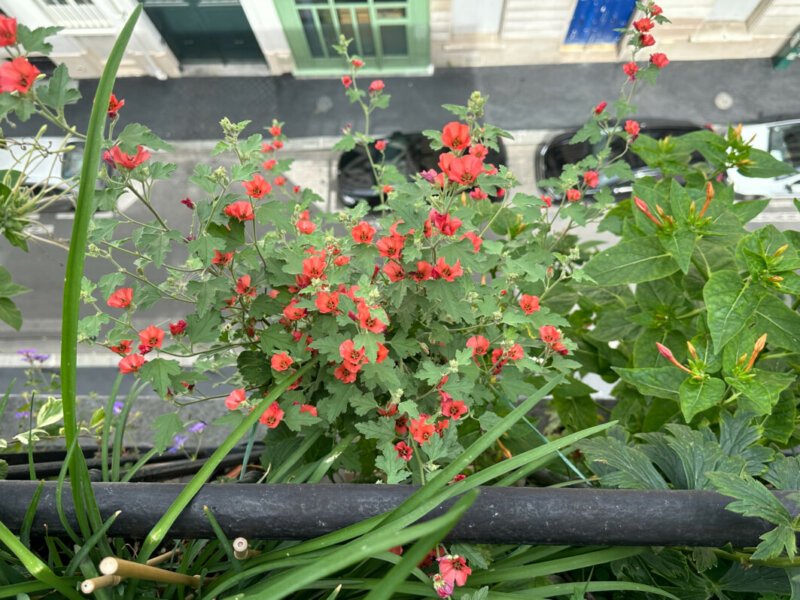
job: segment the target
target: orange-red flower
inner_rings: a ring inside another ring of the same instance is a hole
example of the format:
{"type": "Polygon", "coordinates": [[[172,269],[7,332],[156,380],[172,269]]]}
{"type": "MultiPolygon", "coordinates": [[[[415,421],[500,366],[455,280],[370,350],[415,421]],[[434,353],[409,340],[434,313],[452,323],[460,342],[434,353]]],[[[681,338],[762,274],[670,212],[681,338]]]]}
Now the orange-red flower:
{"type": "Polygon", "coordinates": [[[370,83],[368,90],[369,94],[374,94],[380,92],[385,88],[385,83],[381,80],[375,80],[370,83]]]}
{"type": "Polygon", "coordinates": [[[653,29],[655,23],[649,18],[645,17],[633,22],[633,26],[637,31],[646,33],[653,29]]]}
{"type": "Polygon", "coordinates": [[[661,69],[669,63],[668,57],[663,53],[653,53],[650,57],[650,63],[654,64],[657,68],[661,69]]]}
{"type": "Polygon", "coordinates": [[[389,261],[383,266],[383,271],[389,278],[392,282],[396,282],[401,281],[405,278],[406,274],[402,266],[394,261],[389,261]]]}
{"type": "Polygon", "coordinates": [[[411,460],[413,453],[413,449],[404,442],[400,440],[394,447],[397,453],[398,457],[408,462],[411,460]]]}
{"type": "Polygon", "coordinates": [[[415,281],[420,282],[429,279],[433,278],[433,266],[426,261],[418,261],[416,267],[417,265],[417,270],[409,273],[409,274],[415,281]]]}
{"type": "Polygon", "coordinates": [[[472,348],[473,352],[473,356],[480,355],[485,355],[488,350],[489,344],[488,339],[481,335],[473,336],[469,338],[465,347],[472,348]]]}
{"type": "Polygon", "coordinates": [[[236,219],[241,222],[252,220],[254,219],[254,214],[252,206],[249,201],[242,200],[233,203],[227,206],[224,211],[228,216],[236,219]]]}
{"type": "Polygon", "coordinates": [[[17,23],[15,18],[12,18],[0,16],[0,47],[12,45],[16,43],[17,31],[17,23]]]}
{"type": "Polygon", "coordinates": [[[597,186],[599,181],[599,175],[596,171],[591,170],[584,172],[584,182],[588,187],[593,188],[597,186]]]}
{"type": "Polygon", "coordinates": [[[429,215],[433,224],[442,234],[450,236],[455,234],[455,233],[462,224],[462,221],[456,217],[452,217],[449,213],[441,214],[432,208],[429,215]]]}
{"type": "Polygon", "coordinates": [[[337,310],[339,299],[339,292],[334,292],[330,293],[321,291],[318,295],[315,301],[315,304],[321,313],[327,313],[336,312],[337,310]]]}
{"type": "Polygon", "coordinates": [[[242,183],[246,190],[245,194],[256,199],[263,198],[264,195],[271,193],[271,185],[259,174],[255,174],[251,181],[243,182],[242,183]]]}
{"type": "Polygon", "coordinates": [[[326,265],[325,259],[320,256],[313,256],[303,261],[303,274],[310,278],[323,278],[326,265]]]}
{"type": "Polygon", "coordinates": [[[372,243],[376,230],[365,221],[361,221],[351,229],[351,235],[355,243],[372,243]]]}
{"type": "Polygon", "coordinates": [[[534,296],[525,294],[520,297],[519,304],[523,311],[527,314],[532,314],[532,313],[540,310],[539,301],[538,296],[534,296]]]}
{"type": "Polygon", "coordinates": [[[121,359],[119,363],[120,373],[129,373],[138,371],[141,366],[145,363],[144,357],[138,354],[131,354],[121,359]]]}
{"type": "Polygon", "coordinates": [[[280,371],[285,371],[295,362],[285,351],[283,352],[274,354],[271,358],[271,366],[273,370],[280,371]]]}
{"type": "Polygon", "coordinates": [[[573,188],[569,188],[566,192],[567,201],[574,202],[581,198],[581,192],[577,189],[573,188]]]}
{"type": "Polygon", "coordinates": [[[117,99],[113,92],[110,96],[109,105],[107,111],[109,118],[113,119],[117,118],[119,110],[123,107],[125,103],[125,99],[117,99]]]}
{"type": "Polygon", "coordinates": [[[296,298],[289,302],[291,303],[282,310],[283,314],[288,320],[293,321],[298,320],[302,318],[306,315],[307,311],[305,308],[297,308],[295,305],[299,302],[296,298]]]}
{"type": "Polygon", "coordinates": [[[344,383],[351,383],[355,382],[358,373],[348,370],[345,366],[343,362],[335,369],[334,374],[336,378],[340,380],[344,383]]]}
{"type": "Polygon", "coordinates": [[[378,318],[373,316],[370,311],[365,305],[360,305],[358,312],[358,319],[361,327],[375,333],[383,333],[387,326],[378,318]]]}
{"type": "Polygon", "coordinates": [[[459,122],[449,122],[443,129],[441,139],[443,145],[448,147],[457,152],[463,151],[471,143],[469,127],[459,122]]]}
{"type": "Polygon", "coordinates": [[[448,178],[452,181],[464,185],[471,185],[483,171],[483,164],[481,160],[471,155],[464,155],[466,156],[457,157],[452,160],[449,165],[448,178]]]}
{"type": "Polygon", "coordinates": [[[473,252],[478,253],[483,242],[483,240],[473,232],[469,231],[462,235],[458,240],[468,239],[472,242],[473,246],[473,252]]]}
{"type": "Polygon", "coordinates": [[[228,395],[225,401],[225,406],[230,410],[236,410],[239,406],[242,403],[246,400],[245,391],[244,389],[235,389],[228,395]]]}
{"type": "Polygon", "coordinates": [[[406,238],[405,236],[397,236],[393,235],[382,237],[376,244],[376,246],[379,250],[382,257],[398,260],[402,257],[402,250],[404,246],[406,238]]]}
{"type": "Polygon", "coordinates": [[[165,332],[159,328],[153,325],[150,325],[139,333],[139,337],[143,346],[150,348],[160,348],[164,337],[165,332]]]}
{"type": "Polygon", "coordinates": [[[110,295],[107,301],[108,306],[119,308],[126,308],[132,303],[133,292],[132,288],[120,288],[110,295]]]}
{"type": "Polygon", "coordinates": [[[301,404],[300,407],[299,412],[302,413],[308,413],[315,417],[319,416],[318,415],[317,413],[317,409],[315,406],[308,404],[301,404]]]}
{"type": "Polygon", "coordinates": [[[438,559],[439,565],[440,573],[445,582],[458,586],[462,586],[466,583],[468,576],[472,573],[471,568],[467,566],[464,558],[457,555],[447,555],[438,559]]]}
{"type": "Polygon", "coordinates": [[[250,285],[251,281],[251,275],[244,275],[237,280],[236,290],[237,294],[252,297],[256,296],[256,289],[250,285]]]}
{"type": "Polygon", "coordinates": [[[445,262],[444,257],[440,257],[437,262],[434,276],[438,274],[438,276],[450,282],[454,281],[454,278],[463,275],[463,271],[460,264],[460,260],[459,258],[453,266],[449,265],[445,262]]]}
{"type": "Polygon", "coordinates": [[[431,416],[423,414],[420,414],[419,419],[410,419],[409,430],[416,442],[421,445],[429,441],[429,438],[435,433],[436,429],[433,424],[426,423],[426,420],[431,416]]]}
{"type": "Polygon", "coordinates": [[[111,158],[117,167],[123,167],[127,169],[133,169],[140,165],[145,161],[150,158],[151,154],[140,145],[136,147],[138,152],[134,155],[130,155],[124,152],[117,146],[113,146],[110,151],[111,158]]]}
{"type": "Polygon", "coordinates": [[[388,357],[389,349],[381,343],[377,343],[378,349],[376,359],[376,363],[381,363],[388,357]]]}
{"type": "Polygon", "coordinates": [[[639,69],[638,65],[634,62],[629,62],[623,65],[623,70],[625,74],[629,76],[629,80],[634,81],[636,78],[636,74],[639,69]]]}
{"type": "Polygon", "coordinates": [[[121,340],[118,345],[109,347],[110,350],[121,355],[125,355],[129,353],[132,349],[131,344],[132,346],[132,340],[121,340]]]}
{"type": "Polygon", "coordinates": [[[169,322],[170,333],[173,335],[178,335],[184,332],[187,326],[187,322],[184,320],[180,320],[174,324],[169,322]]]}
{"type": "Polygon", "coordinates": [[[468,412],[468,409],[463,401],[459,400],[453,400],[449,394],[443,394],[441,405],[441,409],[443,416],[456,420],[468,412]]]}
{"type": "Polygon", "coordinates": [[[215,255],[211,263],[223,266],[229,264],[235,252],[225,253],[220,253],[216,248],[214,249],[215,255]]]}
{"type": "Polygon", "coordinates": [[[17,91],[22,94],[27,93],[40,71],[24,57],[17,57],[0,65],[0,92],[6,92],[17,91]]]}
{"type": "Polygon", "coordinates": [[[273,402],[259,418],[260,423],[264,424],[269,428],[276,428],[279,424],[285,413],[280,408],[277,402],[273,402]]]}

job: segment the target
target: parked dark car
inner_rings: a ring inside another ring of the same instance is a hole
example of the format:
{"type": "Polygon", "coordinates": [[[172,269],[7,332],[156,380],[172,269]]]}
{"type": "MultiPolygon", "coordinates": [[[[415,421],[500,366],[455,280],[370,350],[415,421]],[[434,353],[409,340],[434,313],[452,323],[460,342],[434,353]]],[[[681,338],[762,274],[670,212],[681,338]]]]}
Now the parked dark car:
{"type": "MultiPolygon", "coordinates": [[[[547,142],[539,146],[535,158],[535,173],[537,182],[551,178],[558,178],[566,164],[576,163],[590,155],[598,152],[605,147],[605,138],[594,144],[588,141],[571,144],[569,142],[577,132],[577,128],[556,136],[547,142]]],[[[687,122],[640,120],[640,133],[658,140],[703,130],[705,126],[687,122]]],[[[603,186],[607,186],[617,201],[626,197],[632,190],[632,181],[622,181],[615,177],[609,178],[601,173],[598,187],[587,191],[590,196],[603,186]]],[[[650,175],[659,177],[659,170],[648,167],[638,155],[628,149],[622,157],[630,166],[636,178],[650,175]]],[[[618,156],[625,149],[625,141],[616,136],[611,142],[611,156],[618,156]]],[[[703,157],[697,154],[692,157],[700,162],[703,157]]],[[[553,195],[553,199],[557,201],[561,198],[553,195]]]]}
{"type": "MultiPolygon", "coordinates": [[[[338,162],[337,175],[337,184],[339,203],[346,207],[352,207],[362,200],[366,201],[372,208],[380,204],[380,195],[372,188],[377,184],[366,153],[361,145],[354,149],[343,153],[338,162]]],[[[450,150],[446,148],[436,151],[431,148],[428,139],[420,133],[406,133],[396,132],[384,139],[386,143],[384,151],[385,165],[394,165],[400,173],[407,177],[431,169],[438,170],[438,162],[440,154],[450,150]]],[[[498,138],[499,152],[489,149],[484,162],[498,166],[507,162],[506,152],[502,140],[498,138]]],[[[380,153],[371,144],[370,151],[374,162],[380,162],[380,153]]]]}

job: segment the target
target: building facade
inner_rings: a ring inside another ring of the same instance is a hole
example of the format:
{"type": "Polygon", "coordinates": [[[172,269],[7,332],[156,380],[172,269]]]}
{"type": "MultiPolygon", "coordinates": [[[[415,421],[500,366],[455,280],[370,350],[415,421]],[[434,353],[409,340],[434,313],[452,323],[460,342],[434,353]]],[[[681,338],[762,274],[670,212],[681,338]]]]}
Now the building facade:
{"type": "MultiPolygon", "coordinates": [[[[144,10],[120,70],[120,76],[153,76],[161,79],[197,74],[335,76],[341,73],[342,62],[332,47],[342,34],[352,40],[351,53],[363,56],[370,74],[418,75],[432,72],[437,67],[625,61],[627,51],[618,31],[640,16],[633,0],[143,0],[144,10]]],[[[655,51],[665,52],[672,60],[701,60],[795,56],[787,44],[800,38],[800,0],[662,0],[662,8],[673,23],[657,28],[655,51]]],[[[63,26],[54,43],[53,60],[66,63],[76,78],[98,78],[119,28],[138,0],[0,0],[0,10],[30,26],[63,26]]]]}

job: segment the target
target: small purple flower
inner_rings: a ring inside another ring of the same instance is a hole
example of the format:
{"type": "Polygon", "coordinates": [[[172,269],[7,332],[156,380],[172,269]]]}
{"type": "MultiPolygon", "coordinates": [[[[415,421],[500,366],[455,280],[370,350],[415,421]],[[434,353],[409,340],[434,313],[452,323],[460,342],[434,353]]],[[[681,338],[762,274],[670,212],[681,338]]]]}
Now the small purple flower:
{"type": "Polygon", "coordinates": [[[34,361],[41,361],[43,362],[50,358],[50,354],[36,354],[32,357],[34,361]]]}
{"type": "Polygon", "coordinates": [[[174,445],[167,450],[167,452],[172,454],[177,453],[178,450],[183,447],[183,445],[188,439],[188,437],[177,434],[173,439],[174,445]]]}
{"type": "Polygon", "coordinates": [[[430,169],[422,172],[420,174],[421,177],[430,183],[434,183],[437,174],[434,169],[430,169]]]}
{"type": "Polygon", "coordinates": [[[113,406],[112,410],[113,414],[117,415],[121,414],[122,410],[123,410],[124,404],[122,401],[116,401],[113,406]]]}
{"type": "Polygon", "coordinates": [[[29,411],[19,411],[15,413],[15,418],[21,419],[22,418],[27,418],[31,416],[31,412],[29,411]]]}
{"type": "Polygon", "coordinates": [[[207,425],[207,423],[206,422],[202,420],[188,428],[191,433],[199,433],[203,432],[207,425]]]}

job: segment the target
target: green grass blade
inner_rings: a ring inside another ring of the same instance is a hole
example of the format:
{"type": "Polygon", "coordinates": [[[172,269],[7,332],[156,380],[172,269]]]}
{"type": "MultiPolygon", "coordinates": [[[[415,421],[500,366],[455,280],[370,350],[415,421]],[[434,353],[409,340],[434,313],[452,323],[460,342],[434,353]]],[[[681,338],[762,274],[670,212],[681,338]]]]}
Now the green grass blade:
{"type": "Polygon", "coordinates": [[[120,480],[121,459],[122,449],[127,421],[133,402],[138,396],[145,384],[137,382],[131,388],[125,398],[121,412],[117,419],[117,425],[115,429],[112,451],[111,470],[110,476],[112,481],[116,482],[120,480]]]}
{"type": "Polygon", "coordinates": [[[14,378],[9,384],[3,396],[2,401],[0,401],[0,419],[1,421],[11,392],[16,382],[16,378],[14,378]]]}
{"type": "Polygon", "coordinates": [[[293,453],[282,462],[275,470],[271,470],[270,475],[267,479],[269,483],[284,483],[290,474],[291,469],[297,464],[314,444],[323,432],[318,428],[302,440],[302,442],[293,453]]]}
{"type": "MultiPolygon", "coordinates": [[[[123,27],[110,53],[97,87],[87,131],[79,188],[65,275],[62,316],[61,377],[62,403],[66,443],[68,447],[78,435],[76,403],[77,345],[79,312],[81,307],[80,292],[88,235],[88,228],[95,208],[94,191],[100,162],[106,113],[116,74],[126,47],[142,9],[142,5],[137,3],[131,15],[123,27]]],[[[74,453],[69,464],[70,479],[76,514],[84,537],[90,537],[89,520],[96,529],[101,523],[83,454],[74,453]]]]}
{"type": "Polygon", "coordinates": [[[146,453],[127,471],[125,473],[121,480],[123,482],[129,482],[132,477],[159,451],[155,448],[152,448],[146,453]]]}
{"type": "Polygon", "coordinates": [[[0,587],[0,599],[5,598],[15,598],[19,595],[26,595],[33,592],[39,592],[47,590],[51,588],[49,584],[36,580],[1,586],[0,587]]]}
{"type": "MultiPolygon", "coordinates": [[[[404,552],[401,560],[389,570],[378,585],[366,596],[365,600],[390,600],[397,589],[405,583],[407,577],[427,555],[429,551],[437,545],[457,522],[471,504],[461,504],[459,500],[447,514],[449,518],[442,526],[431,530],[429,534],[422,537],[404,552]]],[[[477,497],[477,490],[470,492],[473,500],[477,497]]]]}
{"type": "Polygon", "coordinates": [[[77,582],[76,578],[60,578],[43,562],[20,541],[4,524],[0,521],[0,541],[21,561],[23,565],[33,577],[60,592],[63,596],[72,600],[83,600],[83,596],[74,589],[77,582]]]}
{"type": "Polygon", "coordinates": [[[585,593],[617,591],[634,591],[659,595],[675,600],[681,600],[678,597],[660,588],[638,583],[617,581],[603,581],[601,582],[578,582],[550,585],[526,590],[525,597],[531,599],[548,599],[558,596],[565,596],[580,593],[582,598],[585,593]]]}
{"type": "Polygon", "coordinates": [[[30,534],[37,507],[43,490],[44,481],[40,481],[34,494],[30,504],[27,509],[22,522],[20,530],[20,540],[26,547],[30,547],[30,534]]]}
{"type": "Polygon", "coordinates": [[[267,407],[281,395],[292,383],[311,369],[315,362],[311,361],[293,373],[281,380],[257,406],[234,430],[209,458],[176,499],[163,516],[150,531],[145,540],[137,559],[140,563],[146,561],[163,540],[173,523],[201,488],[204,483],[212,476],[219,464],[238,442],[251,428],[258,420],[267,407]]]}
{"type": "Polygon", "coordinates": [[[326,457],[320,460],[317,466],[308,479],[306,483],[318,483],[325,475],[328,472],[338,456],[353,442],[356,437],[355,433],[343,438],[326,457]]]}
{"type": "Polygon", "coordinates": [[[234,569],[238,572],[242,572],[242,567],[241,562],[234,555],[234,554],[231,542],[227,539],[216,519],[208,507],[204,505],[203,510],[210,523],[220,545],[224,551],[229,563],[233,565],[234,569]]]}
{"type": "Polygon", "coordinates": [[[65,574],[71,576],[87,556],[92,549],[97,545],[101,538],[105,536],[107,531],[122,511],[118,510],[108,518],[104,524],[84,543],[73,557],[66,569],[65,574]]]}
{"type": "Polygon", "coordinates": [[[108,452],[108,448],[111,425],[113,418],[113,409],[121,382],[124,374],[119,373],[116,378],[109,396],[105,411],[102,435],[101,440],[101,466],[104,483],[110,481],[109,477],[108,452]]]}
{"type": "Polygon", "coordinates": [[[70,462],[72,454],[75,452],[78,445],[78,437],[74,438],[67,451],[64,462],[61,467],[57,481],[55,495],[56,508],[60,521],[66,532],[75,544],[80,545],[82,541],[73,530],[66,517],[63,505],[63,492],[68,466],[70,462]]]}

